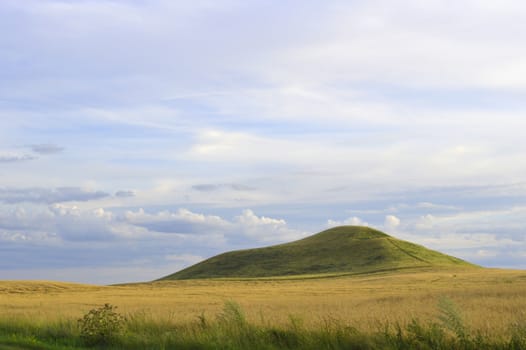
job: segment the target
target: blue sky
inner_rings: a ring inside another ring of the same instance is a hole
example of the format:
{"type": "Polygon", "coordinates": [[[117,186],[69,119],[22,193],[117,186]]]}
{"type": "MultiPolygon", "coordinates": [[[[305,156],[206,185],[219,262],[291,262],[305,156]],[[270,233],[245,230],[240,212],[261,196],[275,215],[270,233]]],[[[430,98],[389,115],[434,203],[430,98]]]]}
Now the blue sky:
{"type": "Polygon", "coordinates": [[[485,266],[526,268],[526,140],[526,48],[524,44],[526,5],[519,1],[299,1],[209,1],[4,0],[0,6],[0,279],[44,279],[99,283],[151,280],[227,250],[291,241],[339,224],[363,224],[485,266]]]}

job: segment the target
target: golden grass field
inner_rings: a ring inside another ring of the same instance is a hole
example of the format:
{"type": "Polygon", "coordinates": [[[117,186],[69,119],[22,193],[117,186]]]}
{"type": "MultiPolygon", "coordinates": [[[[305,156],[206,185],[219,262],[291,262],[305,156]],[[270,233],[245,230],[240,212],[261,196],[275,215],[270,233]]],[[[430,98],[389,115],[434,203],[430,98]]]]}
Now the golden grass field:
{"type": "Polygon", "coordinates": [[[161,282],[115,286],[93,286],[51,282],[27,281],[0,281],[0,318],[19,318],[38,323],[54,322],[79,318],[90,309],[108,303],[117,306],[120,313],[134,317],[143,317],[149,320],[178,323],[196,321],[198,316],[204,313],[205,317],[214,318],[222,309],[225,301],[232,300],[240,304],[251,323],[289,324],[291,316],[303,322],[306,327],[318,327],[326,321],[337,321],[347,323],[361,330],[377,330],[380,324],[386,321],[403,323],[416,317],[422,321],[436,321],[437,304],[441,297],[447,296],[461,309],[466,325],[472,329],[493,337],[506,336],[511,323],[526,318],[526,270],[470,269],[466,270],[417,271],[325,278],[301,279],[217,280],[193,280],[161,282]]]}

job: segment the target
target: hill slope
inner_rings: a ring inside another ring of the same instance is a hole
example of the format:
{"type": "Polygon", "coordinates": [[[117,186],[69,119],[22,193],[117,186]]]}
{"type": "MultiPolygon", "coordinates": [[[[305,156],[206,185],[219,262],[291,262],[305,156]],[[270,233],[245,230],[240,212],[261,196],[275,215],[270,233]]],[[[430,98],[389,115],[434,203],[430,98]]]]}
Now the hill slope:
{"type": "Polygon", "coordinates": [[[355,273],[372,272],[381,270],[418,267],[476,267],[460,259],[437,252],[409,242],[397,239],[377,230],[368,227],[354,226],[342,226],[333,228],[294,242],[261,248],[228,252],[213,257],[163,278],[161,280],[195,279],[200,278],[247,277],[268,277],[294,275],[334,273],[355,273]]]}

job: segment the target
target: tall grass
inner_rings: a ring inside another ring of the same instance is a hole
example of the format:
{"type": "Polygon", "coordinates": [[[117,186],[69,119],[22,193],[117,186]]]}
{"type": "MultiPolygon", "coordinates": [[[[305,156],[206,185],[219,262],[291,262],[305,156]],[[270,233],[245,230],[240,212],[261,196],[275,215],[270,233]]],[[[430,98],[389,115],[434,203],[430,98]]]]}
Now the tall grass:
{"type": "Polygon", "coordinates": [[[524,317],[518,317],[510,329],[510,336],[506,338],[485,337],[471,331],[463,322],[460,309],[449,299],[442,299],[437,306],[436,319],[425,322],[415,319],[405,323],[380,323],[375,331],[362,331],[357,327],[335,318],[325,317],[315,328],[305,327],[301,319],[291,316],[288,324],[277,326],[267,322],[255,324],[248,321],[242,308],[235,302],[227,301],[220,312],[213,316],[197,315],[192,322],[179,323],[169,319],[161,321],[144,312],[127,315],[123,332],[109,345],[86,344],[82,338],[76,320],[64,320],[50,324],[33,323],[28,319],[18,319],[0,318],[0,345],[10,345],[15,349],[131,349],[317,349],[457,349],[461,350],[482,349],[526,349],[526,323],[524,317]]]}
{"type": "Polygon", "coordinates": [[[126,319],[121,333],[107,349],[395,349],[468,349],[473,348],[526,349],[526,315],[521,313],[526,311],[526,275],[524,271],[471,269],[463,272],[446,270],[391,273],[318,279],[208,280],[196,280],[122,286],[100,287],[41,282],[0,282],[0,349],[77,349],[88,348],[81,336],[77,320],[94,308],[109,303],[115,305],[126,319]],[[240,302],[223,304],[227,298],[240,302]]]}
{"type": "Polygon", "coordinates": [[[118,310],[127,316],[134,315],[142,316],[161,324],[166,322],[185,324],[193,322],[202,313],[210,319],[215,319],[215,315],[221,312],[225,298],[236,300],[243,308],[247,321],[254,324],[269,322],[273,325],[284,327],[289,323],[289,314],[301,319],[307,329],[317,328],[327,315],[354,326],[362,331],[371,332],[377,330],[377,321],[406,324],[413,318],[428,320],[437,314],[436,303],[444,295],[448,296],[462,307],[462,321],[472,330],[498,337],[510,337],[510,325],[514,320],[518,310],[526,310],[526,273],[521,271],[471,270],[462,273],[443,271],[392,273],[347,277],[300,280],[196,280],[108,287],[66,286],[62,289],[50,289],[47,282],[7,283],[0,281],[0,314],[31,319],[31,323],[40,322],[47,324],[66,319],[77,319],[93,308],[108,303],[119,306],[118,310]]]}

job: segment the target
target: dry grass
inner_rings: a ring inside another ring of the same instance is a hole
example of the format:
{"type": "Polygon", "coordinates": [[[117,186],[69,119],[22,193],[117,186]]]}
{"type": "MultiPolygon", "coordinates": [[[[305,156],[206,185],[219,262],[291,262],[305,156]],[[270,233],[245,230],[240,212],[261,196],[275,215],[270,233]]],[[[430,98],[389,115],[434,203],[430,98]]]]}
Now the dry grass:
{"type": "Polygon", "coordinates": [[[0,282],[0,318],[10,318],[28,320],[35,323],[56,322],[62,320],[77,319],[94,307],[109,303],[119,307],[119,312],[132,317],[142,317],[149,320],[164,322],[183,323],[196,320],[198,315],[213,317],[220,312],[226,300],[235,300],[244,309],[249,322],[271,324],[290,324],[290,316],[302,321],[306,327],[318,327],[325,322],[336,320],[352,325],[362,330],[377,330],[381,322],[403,323],[417,317],[422,321],[436,320],[438,300],[445,295],[457,304],[462,311],[467,326],[471,329],[492,337],[508,336],[509,324],[526,315],[526,271],[487,269],[473,269],[464,271],[453,270],[404,272],[319,279],[241,280],[198,280],[161,282],[120,286],[90,286],[49,282],[22,282],[12,281],[0,282]]]}

